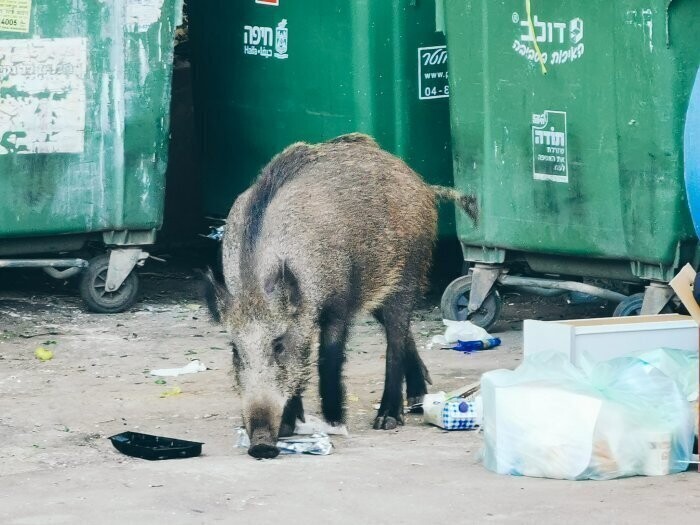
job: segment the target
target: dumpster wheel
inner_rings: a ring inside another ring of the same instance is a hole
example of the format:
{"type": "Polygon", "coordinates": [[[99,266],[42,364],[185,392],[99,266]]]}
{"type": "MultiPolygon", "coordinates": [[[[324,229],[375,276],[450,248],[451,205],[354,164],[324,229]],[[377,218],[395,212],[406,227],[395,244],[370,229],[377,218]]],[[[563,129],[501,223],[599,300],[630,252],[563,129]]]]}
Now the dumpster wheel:
{"type": "Polygon", "coordinates": [[[105,289],[110,258],[106,253],[90,260],[88,268],[83,271],[80,281],[79,288],[80,293],[88,308],[91,312],[109,314],[123,312],[135,303],[138,295],[139,282],[135,271],[131,272],[118,289],[109,293],[105,289]]]}
{"type": "MultiPolygon", "coordinates": [[[[641,314],[642,307],[644,300],[645,293],[638,293],[631,295],[619,303],[616,307],[613,313],[613,317],[617,317],[636,316],[641,314]]],[[[667,305],[658,313],[665,314],[673,313],[674,309],[671,305],[667,305]]]]}
{"type": "Polygon", "coordinates": [[[613,317],[617,317],[636,316],[640,314],[644,298],[644,293],[637,293],[626,298],[617,305],[613,313],[613,317]]]}
{"type": "Polygon", "coordinates": [[[476,325],[481,327],[487,330],[497,322],[500,316],[502,305],[502,300],[500,294],[496,288],[495,288],[488,294],[480,308],[469,317],[468,312],[469,295],[471,288],[471,276],[463,276],[453,281],[445,290],[442,296],[441,303],[441,311],[444,319],[462,321],[467,319],[476,325]]]}

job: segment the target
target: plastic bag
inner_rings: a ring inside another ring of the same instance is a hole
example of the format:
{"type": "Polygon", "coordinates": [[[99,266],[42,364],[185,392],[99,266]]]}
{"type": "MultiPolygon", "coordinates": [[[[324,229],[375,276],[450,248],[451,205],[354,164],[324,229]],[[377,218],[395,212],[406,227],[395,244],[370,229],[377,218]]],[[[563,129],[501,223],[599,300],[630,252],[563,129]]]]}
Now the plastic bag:
{"type": "MultiPolygon", "coordinates": [[[[503,474],[576,480],[585,479],[609,479],[637,475],[662,475],[686,470],[692,453],[694,423],[690,406],[679,382],[662,372],[660,368],[639,357],[623,357],[600,363],[584,371],[573,366],[565,356],[553,352],[532,355],[515,371],[502,370],[486,373],[482,378],[484,448],[483,461],[488,470],[503,474]]],[[[652,362],[683,362],[683,357],[674,350],[659,350],[652,362]]]]}
{"type": "MultiPolygon", "coordinates": [[[[698,401],[699,379],[697,371],[699,366],[699,357],[698,353],[684,350],[668,349],[664,348],[637,353],[633,356],[642,360],[646,365],[648,371],[656,370],[675,380],[690,404],[694,423],[694,434],[698,435],[698,401]]],[[[585,356],[582,365],[590,371],[593,367],[589,363],[585,356]]]]}
{"type": "Polygon", "coordinates": [[[699,363],[699,358],[698,353],[679,350],[659,349],[635,355],[651,366],[668,376],[675,379],[689,402],[698,401],[699,379],[698,373],[699,363]]]}
{"type": "Polygon", "coordinates": [[[487,331],[469,321],[454,321],[444,319],[443,323],[446,329],[443,335],[437,335],[432,338],[432,345],[445,346],[451,346],[460,341],[481,341],[493,338],[487,331]]]}

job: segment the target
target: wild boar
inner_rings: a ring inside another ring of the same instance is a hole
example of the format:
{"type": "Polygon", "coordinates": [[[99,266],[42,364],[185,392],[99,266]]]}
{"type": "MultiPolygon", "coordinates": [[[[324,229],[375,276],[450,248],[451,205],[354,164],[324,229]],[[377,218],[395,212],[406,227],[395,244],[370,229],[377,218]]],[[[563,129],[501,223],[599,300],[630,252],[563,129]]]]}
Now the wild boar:
{"type": "Polygon", "coordinates": [[[275,445],[278,437],[293,433],[296,419],[304,420],[302,396],[317,367],[322,414],[331,425],[345,421],[343,374],[346,338],[353,319],[360,310],[373,314],[386,330],[387,345],[384,390],[374,429],[391,429],[403,423],[403,381],[409,402],[418,402],[426,392],[430,376],[419,355],[410,328],[410,317],[427,279],[436,232],[436,197],[453,198],[475,219],[477,203],[473,197],[461,197],[452,190],[428,186],[403,161],[382,150],[372,138],[361,134],[348,134],[321,144],[295,143],[279,154],[263,169],[257,182],[236,200],[229,214],[222,246],[223,286],[208,273],[206,298],[214,320],[223,323],[231,336],[234,372],[243,403],[243,421],[251,441],[248,453],[255,458],[274,458],[279,452],[275,445]]]}

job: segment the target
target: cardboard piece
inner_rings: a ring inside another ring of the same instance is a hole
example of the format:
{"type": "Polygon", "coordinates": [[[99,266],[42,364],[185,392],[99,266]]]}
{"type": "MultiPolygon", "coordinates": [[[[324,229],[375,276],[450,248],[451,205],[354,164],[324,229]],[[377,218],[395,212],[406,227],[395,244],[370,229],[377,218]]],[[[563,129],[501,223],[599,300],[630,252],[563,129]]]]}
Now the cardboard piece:
{"type": "MultiPolygon", "coordinates": [[[[700,308],[693,295],[696,272],[690,264],[686,264],[670,282],[670,285],[693,319],[700,322],[700,308]]],[[[698,471],[700,471],[700,465],[698,465],[698,471]]]]}
{"type": "Polygon", "coordinates": [[[686,264],[670,282],[671,286],[693,319],[700,322],[700,307],[695,300],[693,293],[696,273],[690,264],[686,264]]]}
{"type": "Polygon", "coordinates": [[[476,394],[480,389],[480,381],[459,388],[447,393],[447,399],[457,398],[458,397],[463,398],[467,398],[476,394]]]}

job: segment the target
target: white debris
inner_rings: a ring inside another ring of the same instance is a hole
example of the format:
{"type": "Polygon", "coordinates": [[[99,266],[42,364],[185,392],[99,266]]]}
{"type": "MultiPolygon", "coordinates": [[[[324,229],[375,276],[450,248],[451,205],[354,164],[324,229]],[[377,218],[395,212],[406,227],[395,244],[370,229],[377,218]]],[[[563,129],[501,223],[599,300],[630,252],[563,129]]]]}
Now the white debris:
{"type": "Polygon", "coordinates": [[[443,319],[443,323],[446,327],[445,334],[432,337],[432,346],[450,347],[459,341],[478,341],[492,338],[492,336],[485,330],[469,321],[455,321],[443,319]]]}
{"type": "Polygon", "coordinates": [[[193,360],[188,364],[180,368],[160,369],[150,371],[151,375],[162,377],[176,377],[181,375],[197,373],[205,371],[208,368],[198,360],[193,360]]]}
{"type": "MultiPolygon", "coordinates": [[[[324,433],[315,433],[308,437],[293,436],[293,437],[279,439],[276,445],[282,454],[328,455],[332,453],[333,446],[328,435],[324,433]]],[[[250,440],[245,428],[238,428],[238,441],[236,445],[237,448],[248,448],[250,445],[250,440]]]]}
{"type": "Polygon", "coordinates": [[[335,426],[331,425],[317,417],[312,415],[307,415],[304,422],[297,420],[295,428],[295,434],[300,435],[310,435],[323,433],[329,435],[337,435],[348,436],[348,432],[345,425],[341,425],[335,426]]]}

